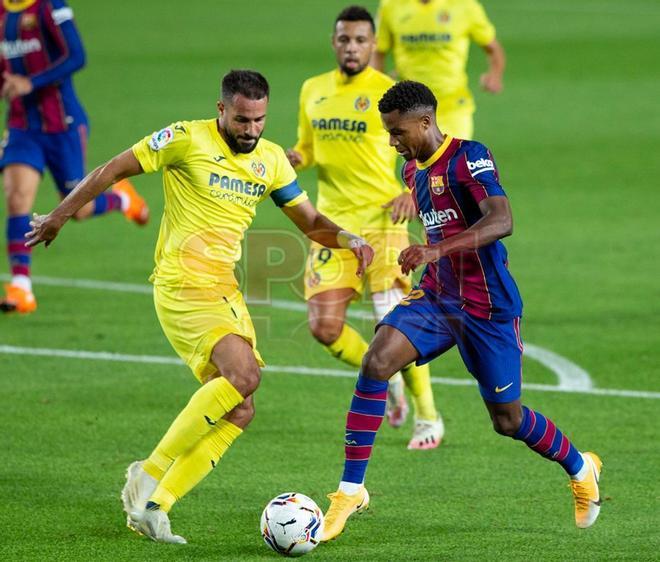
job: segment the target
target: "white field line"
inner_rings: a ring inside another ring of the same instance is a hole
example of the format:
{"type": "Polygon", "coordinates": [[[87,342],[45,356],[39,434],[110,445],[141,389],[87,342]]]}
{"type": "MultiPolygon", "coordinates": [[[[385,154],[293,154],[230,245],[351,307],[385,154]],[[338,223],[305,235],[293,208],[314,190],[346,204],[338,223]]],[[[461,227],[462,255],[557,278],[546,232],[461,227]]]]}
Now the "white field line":
{"type": "MultiPolygon", "coordinates": [[[[183,366],[183,362],[178,358],[165,356],[121,354],[117,353],[59,349],[23,347],[6,345],[0,345],[0,354],[49,357],[86,360],[175,365],[183,366]]],[[[560,392],[636,398],[660,399],[660,392],[642,391],[619,389],[594,389],[560,388],[552,385],[534,384],[524,384],[525,390],[534,390],[546,392],[560,392]]],[[[302,366],[270,365],[263,370],[270,373],[278,373],[355,379],[356,375],[355,371],[335,369],[311,368],[302,366]]],[[[458,386],[474,386],[475,382],[470,379],[461,379],[438,377],[432,377],[431,381],[435,384],[458,386]]]]}
{"type": "MultiPolygon", "coordinates": [[[[558,388],[564,390],[588,390],[593,388],[592,380],[586,371],[566,358],[551,351],[533,344],[525,343],[524,348],[524,355],[541,363],[556,375],[558,380],[558,388]]],[[[59,278],[40,276],[36,276],[32,278],[36,284],[60,287],[65,287],[144,294],[152,294],[152,289],[151,285],[80,279],[59,278]]],[[[277,299],[273,299],[267,303],[260,302],[248,303],[254,306],[269,306],[273,308],[302,312],[307,312],[306,303],[277,299]]],[[[348,309],[347,314],[351,318],[365,320],[374,320],[375,318],[372,312],[363,310],[352,310],[348,309]]],[[[1,279],[8,279],[7,275],[0,275],[1,279]]]]}

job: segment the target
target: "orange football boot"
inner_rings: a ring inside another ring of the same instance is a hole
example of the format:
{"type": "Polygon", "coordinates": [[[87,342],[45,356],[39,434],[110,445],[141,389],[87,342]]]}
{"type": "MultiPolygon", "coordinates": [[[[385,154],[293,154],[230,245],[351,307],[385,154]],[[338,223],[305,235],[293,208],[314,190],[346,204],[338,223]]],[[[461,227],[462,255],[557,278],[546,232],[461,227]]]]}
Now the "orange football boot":
{"type": "Polygon", "coordinates": [[[149,219],[149,209],[145,201],[138,193],[131,182],[127,179],[123,179],[112,185],[112,192],[120,196],[122,200],[123,214],[129,220],[141,226],[146,225],[149,219]]]}
{"type": "Polygon", "coordinates": [[[591,452],[586,452],[581,455],[588,468],[587,474],[583,480],[572,480],[569,482],[573,492],[575,503],[575,517],[576,525],[580,528],[587,528],[594,524],[599,514],[601,505],[601,500],[599,488],[599,483],[602,466],[602,462],[596,454],[591,452]]]}
{"type": "Polygon", "coordinates": [[[35,311],[37,307],[36,300],[32,292],[26,290],[18,286],[10,284],[5,284],[4,286],[6,294],[0,301],[0,310],[3,312],[16,312],[24,314],[30,313],[35,311]]]}

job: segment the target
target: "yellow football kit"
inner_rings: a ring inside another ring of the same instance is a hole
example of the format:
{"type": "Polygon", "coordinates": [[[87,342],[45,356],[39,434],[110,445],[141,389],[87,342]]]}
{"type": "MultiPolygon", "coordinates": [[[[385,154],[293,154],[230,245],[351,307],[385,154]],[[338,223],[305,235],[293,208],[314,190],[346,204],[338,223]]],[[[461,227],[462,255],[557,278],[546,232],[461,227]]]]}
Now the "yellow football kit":
{"type": "MultiPolygon", "coordinates": [[[[376,250],[374,261],[365,275],[372,293],[391,289],[398,280],[405,290],[409,284],[408,278],[402,275],[397,260],[400,251],[408,246],[407,226],[392,223],[389,209],[382,209],[383,205],[402,193],[403,189],[396,177],[396,152],[389,146],[388,136],[382,125],[377,105],[384,92],[395,83],[392,79],[368,66],[364,71],[350,78],[337,69],[309,79],[303,84],[300,96],[298,141],[294,149],[303,156],[302,167],[316,166],[318,171],[318,210],[348,231],[363,235],[376,250]]],[[[364,281],[356,277],[357,260],[350,250],[328,249],[312,242],[305,275],[305,299],[330,289],[352,288],[359,294],[363,292],[364,281]]]]}
{"type": "Polygon", "coordinates": [[[158,318],[170,343],[202,383],[216,370],[209,361],[213,346],[224,336],[231,333],[239,335],[251,343],[258,361],[263,367],[263,362],[257,350],[254,328],[234,275],[234,268],[241,255],[241,243],[244,233],[254,218],[257,204],[269,197],[279,206],[294,206],[306,200],[307,196],[298,186],[295,172],[288,162],[281,147],[264,139],[260,140],[253,152],[246,154],[232,152],[220,134],[216,119],[175,123],[137,142],[132,149],[144,172],[163,170],[165,206],[155,253],[155,268],[150,279],[154,285],[154,297],[158,318]]]}
{"type": "Polygon", "coordinates": [[[471,139],[473,128],[472,117],[475,107],[473,98],[468,86],[468,79],[466,71],[470,39],[482,47],[495,40],[495,29],[478,0],[431,0],[425,4],[418,0],[381,0],[378,15],[377,50],[383,53],[392,52],[397,73],[400,79],[414,80],[426,84],[434,93],[438,100],[438,121],[442,131],[459,138],[471,139]]]}

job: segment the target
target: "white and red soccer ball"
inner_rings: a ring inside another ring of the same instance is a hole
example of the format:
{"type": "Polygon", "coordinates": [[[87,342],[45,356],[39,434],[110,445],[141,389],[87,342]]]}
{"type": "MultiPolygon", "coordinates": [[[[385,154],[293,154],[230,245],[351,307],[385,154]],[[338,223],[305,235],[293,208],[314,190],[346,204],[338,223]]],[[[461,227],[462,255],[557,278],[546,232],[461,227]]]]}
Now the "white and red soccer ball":
{"type": "Polygon", "coordinates": [[[323,513],[314,501],[309,497],[299,493],[283,493],[272,499],[265,508],[261,517],[261,533],[264,540],[269,547],[281,555],[294,557],[303,555],[314,549],[320,541],[323,531],[323,513]]]}

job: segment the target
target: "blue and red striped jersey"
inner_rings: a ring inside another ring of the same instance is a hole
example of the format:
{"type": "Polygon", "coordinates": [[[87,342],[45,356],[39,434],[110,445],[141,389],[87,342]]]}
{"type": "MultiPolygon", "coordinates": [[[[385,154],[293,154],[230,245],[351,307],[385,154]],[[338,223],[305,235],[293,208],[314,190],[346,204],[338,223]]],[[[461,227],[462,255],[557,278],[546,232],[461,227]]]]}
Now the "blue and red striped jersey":
{"type": "MultiPolygon", "coordinates": [[[[498,171],[493,156],[485,146],[477,142],[447,137],[442,145],[428,161],[421,163],[414,160],[407,162],[402,170],[402,177],[412,192],[418,214],[424,226],[428,243],[433,244],[463,232],[483,217],[478,203],[489,196],[504,196],[505,192],[500,184],[498,171]]],[[[420,283],[421,288],[436,292],[441,299],[451,300],[476,317],[495,320],[509,320],[522,314],[522,301],[514,280],[508,269],[508,261],[506,247],[499,240],[478,249],[454,253],[428,265],[420,283]]]]}
{"type": "Polygon", "coordinates": [[[73,10],[62,0],[44,0],[13,2],[19,9],[12,7],[12,2],[4,0],[0,5],[0,71],[29,76],[35,89],[28,95],[15,98],[10,105],[8,113],[8,127],[26,130],[37,130],[48,133],[58,133],[87,122],[85,112],[76,95],[71,75],[85,65],[85,53],[80,37],[73,20],[73,10]]]}

